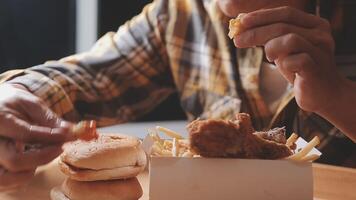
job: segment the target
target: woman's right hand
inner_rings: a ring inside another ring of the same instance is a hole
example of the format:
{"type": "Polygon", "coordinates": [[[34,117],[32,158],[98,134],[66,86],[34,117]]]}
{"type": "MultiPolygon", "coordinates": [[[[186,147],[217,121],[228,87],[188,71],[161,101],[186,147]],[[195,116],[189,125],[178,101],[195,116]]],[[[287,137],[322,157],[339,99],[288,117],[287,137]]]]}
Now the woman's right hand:
{"type": "Polygon", "coordinates": [[[59,118],[36,96],[27,91],[26,88],[19,85],[3,84],[0,87],[0,177],[0,191],[14,188],[24,184],[30,180],[38,166],[46,164],[58,156],[62,151],[62,145],[63,143],[74,139],[71,133],[72,124],[59,118]]]}

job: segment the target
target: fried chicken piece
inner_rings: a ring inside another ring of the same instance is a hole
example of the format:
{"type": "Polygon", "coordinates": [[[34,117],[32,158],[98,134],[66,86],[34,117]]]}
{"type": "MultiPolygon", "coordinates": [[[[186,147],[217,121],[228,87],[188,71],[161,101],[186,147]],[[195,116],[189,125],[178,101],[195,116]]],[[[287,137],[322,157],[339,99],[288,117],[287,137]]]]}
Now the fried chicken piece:
{"type": "Polygon", "coordinates": [[[204,120],[200,121],[196,121],[188,127],[190,138],[190,146],[191,150],[200,155],[204,157],[243,157],[245,154],[243,147],[244,138],[247,134],[239,130],[239,125],[234,123],[233,121],[215,120],[204,120]]]}
{"type": "Polygon", "coordinates": [[[191,150],[204,157],[219,157],[242,158],[276,159],[286,157],[292,154],[291,149],[285,145],[285,132],[284,128],[275,129],[265,132],[255,132],[248,114],[241,113],[236,116],[236,120],[201,120],[193,121],[187,128],[189,132],[190,146],[191,150]]]}
{"type": "Polygon", "coordinates": [[[235,123],[239,125],[240,129],[240,131],[249,134],[251,134],[255,132],[255,128],[254,130],[250,117],[250,115],[245,113],[240,113],[236,115],[236,118],[235,123]]]}
{"type": "Polygon", "coordinates": [[[259,136],[263,138],[264,139],[272,141],[283,144],[286,144],[286,134],[285,127],[281,127],[283,128],[275,128],[268,131],[262,132],[255,132],[254,134],[259,136]]]}

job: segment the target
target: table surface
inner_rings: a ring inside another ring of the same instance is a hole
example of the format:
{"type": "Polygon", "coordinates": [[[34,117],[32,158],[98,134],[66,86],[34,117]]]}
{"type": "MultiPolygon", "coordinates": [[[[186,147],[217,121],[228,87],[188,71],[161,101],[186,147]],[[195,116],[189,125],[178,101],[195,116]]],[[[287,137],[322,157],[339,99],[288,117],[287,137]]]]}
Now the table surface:
{"type": "MultiPolygon", "coordinates": [[[[355,190],[356,182],[356,169],[345,168],[318,164],[313,164],[314,192],[314,200],[329,199],[335,199],[352,200],[356,199],[356,194],[355,190]]],[[[55,160],[47,165],[43,166],[38,169],[34,178],[27,187],[16,191],[0,193],[0,199],[3,200],[49,200],[49,192],[52,188],[61,184],[65,177],[60,171],[57,164],[57,160],[55,160]]],[[[101,131],[104,132],[117,133],[115,132],[130,134],[142,138],[146,135],[146,129],[154,127],[156,125],[161,125],[170,128],[186,135],[186,131],[184,129],[186,123],[181,121],[177,121],[175,122],[156,122],[119,125],[102,129],[101,131]]],[[[137,177],[143,189],[143,195],[141,199],[145,200],[149,199],[148,192],[149,178],[148,173],[146,170],[137,177]]]]}
{"type": "Polygon", "coordinates": [[[135,136],[142,139],[147,135],[147,130],[151,128],[155,128],[157,126],[162,126],[166,128],[168,128],[175,131],[185,137],[189,136],[188,135],[186,128],[187,122],[185,121],[163,121],[161,122],[150,122],[130,123],[117,125],[101,128],[100,127],[99,132],[104,133],[122,133],[130,135],[135,136]]]}

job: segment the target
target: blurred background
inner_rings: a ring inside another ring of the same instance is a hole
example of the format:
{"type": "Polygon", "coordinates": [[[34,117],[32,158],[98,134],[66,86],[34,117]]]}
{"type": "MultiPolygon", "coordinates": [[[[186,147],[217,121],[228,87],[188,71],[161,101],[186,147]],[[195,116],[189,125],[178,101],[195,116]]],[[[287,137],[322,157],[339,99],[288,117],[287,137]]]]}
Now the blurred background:
{"type": "MultiPolygon", "coordinates": [[[[128,1],[112,0],[0,0],[0,73],[13,68],[24,68],[40,64],[46,61],[59,59],[72,54],[82,52],[88,50],[95,42],[100,37],[109,31],[116,31],[118,27],[134,16],[140,13],[142,8],[152,0],[132,0],[128,1]]],[[[139,120],[140,121],[170,120],[185,119],[185,115],[180,106],[177,94],[174,94],[153,111],[139,120]]]]}
{"type": "Polygon", "coordinates": [[[139,14],[145,4],[149,3],[149,0],[130,0],[130,3],[123,3],[117,0],[12,0],[0,0],[0,66],[1,71],[14,67],[31,66],[42,63],[47,60],[58,59],[71,54],[88,50],[96,40],[108,31],[116,31],[118,27],[133,16],[139,14]]]}
{"type": "MultiPolygon", "coordinates": [[[[49,60],[59,59],[66,56],[88,50],[94,43],[97,39],[109,31],[116,31],[119,26],[134,16],[138,14],[147,3],[151,2],[151,0],[132,0],[128,1],[108,0],[0,0],[0,72],[14,68],[23,68],[39,64],[49,60]]],[[[350,65],[351,68],[356,61],[356,15],[354,14],[356,10],[356,0],[319,0],[321,4],[321,12],[322,16],[329,19],[333,27],[336,44],[337,62],[343,65],[350,65]]],[[[159,120],[184,119],[185,116],[180,107],[177,95],[173,95],[153,112],[146,116],[140,120],[159,120]],[[167,116],[162,114],[167,112],[171,113],[167,116]]]]}

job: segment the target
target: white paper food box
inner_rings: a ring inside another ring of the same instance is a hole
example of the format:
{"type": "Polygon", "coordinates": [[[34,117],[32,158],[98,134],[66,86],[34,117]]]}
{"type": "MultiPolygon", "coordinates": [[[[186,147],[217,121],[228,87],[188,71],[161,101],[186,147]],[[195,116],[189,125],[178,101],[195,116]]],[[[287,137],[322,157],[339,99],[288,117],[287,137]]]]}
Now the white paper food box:
{"type": "MultiPolygon", "coordinates": [[[[206,200],[219,200],[217,199],[232,200],[313,200],[313,187],[312,162],[296,162],[285,160],[234,159],[218,158],[205,158],[159,157],[152,156],[150,159],[149,173],[150,178],[149,185],[149,200],[195,200],[199,199],[206,200]]],[[[147,137],[143,143],[145,150],[149,152],[152,142],[147,137]]],[[[297,149],[302,147],[307,143],[302,139],[298,139],[297,144],[297,149]]],[[[311,153],[321,154],[318,150],[313,149],[311,153]]]]}

